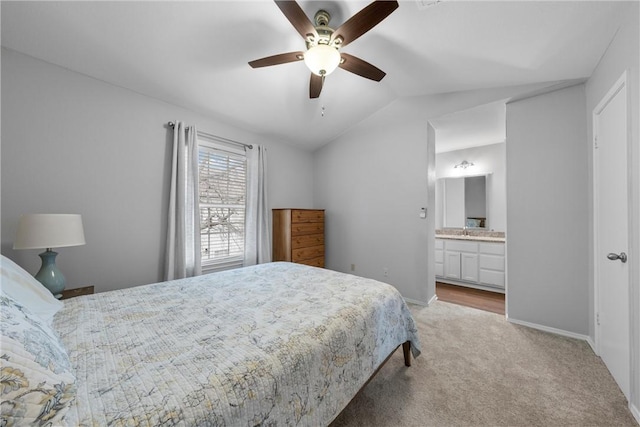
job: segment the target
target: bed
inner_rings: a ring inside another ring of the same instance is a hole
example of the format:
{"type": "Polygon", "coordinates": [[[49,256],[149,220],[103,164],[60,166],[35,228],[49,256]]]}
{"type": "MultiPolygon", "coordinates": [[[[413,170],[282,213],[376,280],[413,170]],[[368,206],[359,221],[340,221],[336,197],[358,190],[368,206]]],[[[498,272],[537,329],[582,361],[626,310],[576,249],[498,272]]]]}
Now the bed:
{"type": "MultiPolygon", "coordinates": [[[[29,304],[7,284],[26,273],[3,256],[1,304],[2,308],[1,394],[2,421],[9,423],[27,421],[36,425],[124,426],[133,425],[249,426],[262,425],[328,425],[400,345],[404,348],[405,364],[409,365],[410,351],[415,358],[421,353],[415,324],[403,299],[393,286],[368,279],[298,264],[277,262],[191,278],[136,287],[52,302],[45,295],[31,296],[29,304]]],[[[27,274],[21,281],[35,280],[27,274]]]]}

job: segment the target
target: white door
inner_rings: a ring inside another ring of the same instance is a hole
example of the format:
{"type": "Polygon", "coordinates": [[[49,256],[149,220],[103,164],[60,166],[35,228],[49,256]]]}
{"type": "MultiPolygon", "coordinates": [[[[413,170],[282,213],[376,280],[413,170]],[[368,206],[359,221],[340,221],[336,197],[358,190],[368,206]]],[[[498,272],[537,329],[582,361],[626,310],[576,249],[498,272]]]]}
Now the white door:
{"type": "Polygon", "coordinates": [[[628,251],[628,193],[627,156],[628,141],[627,118],[627,87],[625,73],[593,111],[594,125],[594,211],[595,261],[596,347],[600,355],[628,400],[630,394],[629,305],[629,262],[624,258],[628,251]]]}

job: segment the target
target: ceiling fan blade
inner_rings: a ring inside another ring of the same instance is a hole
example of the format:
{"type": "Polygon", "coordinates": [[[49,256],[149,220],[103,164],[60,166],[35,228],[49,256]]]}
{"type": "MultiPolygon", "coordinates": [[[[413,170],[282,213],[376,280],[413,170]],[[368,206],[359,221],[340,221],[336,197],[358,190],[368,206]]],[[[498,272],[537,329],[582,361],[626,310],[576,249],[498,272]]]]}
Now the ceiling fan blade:
{"type": "Polygon", "coordinates": [[[312,34],[315,37],[317,37],[317,33],[313,24],[296,1],[288,0],[275,0],[275,2],[285,16],[304,39],[306,40],[308,34],[312,34]]]}
{"type": "Polygon", "coordinates": [[[352,42],[371,29],[378,24],[394,11],[399,5],[397,1],[378,0],[373,2],[353,16],[338,28],[335,31],[331,39],[334,40],[340,36],[343,40],[340,46],[341,48],[352,42]]]}
{"type": "Polygon", "coordinates": [[[290,53],[285,53],[271,56],[255,60],[248,63],[252,68],[256,68],[277,65],[292,62],[303,60],[304,56],[304,52],[288,52],[290,53]]]}
{"type": "Polygon", "coordinates": [[[311,99],[318,98],[320,95],[323,86],[324,78],[324,77],[311,73],[310,84],[309,94],[311,99]]]}
{"type": "Polygon", "coordinates": [[[376,81],[380,81],[386,74],[386,73],[373,65],[355,56],[342,52],[341,57],[343,61],[339,65],[339,67],[345,70],[366,78],[376,81]]]}

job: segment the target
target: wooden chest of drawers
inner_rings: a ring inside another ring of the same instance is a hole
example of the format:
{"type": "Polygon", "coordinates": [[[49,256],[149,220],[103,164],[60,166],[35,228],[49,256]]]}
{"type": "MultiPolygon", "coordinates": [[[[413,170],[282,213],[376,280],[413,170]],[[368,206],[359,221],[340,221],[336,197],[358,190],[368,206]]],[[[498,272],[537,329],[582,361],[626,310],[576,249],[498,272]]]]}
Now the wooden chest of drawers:
{"type": "Polygon", "coordinates": [[[272,213],[273,225],[273,261],[287,261],[319,267],[324,267],[324,255],[325,251],[324,238],[324,210],[306,209],[274,209],[272,213]]]}

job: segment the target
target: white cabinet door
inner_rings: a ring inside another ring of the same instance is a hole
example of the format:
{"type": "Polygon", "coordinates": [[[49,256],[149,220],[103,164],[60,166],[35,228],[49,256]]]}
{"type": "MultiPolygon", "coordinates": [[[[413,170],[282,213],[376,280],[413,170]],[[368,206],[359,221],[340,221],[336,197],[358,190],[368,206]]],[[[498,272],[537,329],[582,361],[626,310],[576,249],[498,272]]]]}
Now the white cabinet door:
{"type": "MultiPolygon", "coordinates": [[[[443,246],[441,241],[440,240],[440,245],[436,244],[435,255],[435,275],[440,277],[444,276],[444,251],[443,246]]],[[[438,240],[435,241],[438,243],[438,240]]]]}
{"type": "Polygon", "coordinates": [[[488,270],[480,269],[480,284],[499,288],[504,289],[505,287],[505,274],[506,273],[492,270],[488,270]]]}
{"type": "Polygon", "coordinates": [[[461,273],[460,252],[454,251],[449,251],[445,250],[444,255],[444,277],[452,279],[461,279],[461,273]]]}
{"type": "Polygon", "coordinates": [[[444,275],[444,264],[442,263],[436,263],[435,266],[435,276],[438,277],[443,277],[444,275]]]}
{"type": "Polygon", "coordinates": [[[474,282],[478,282],[478,253],[461,253],[461,279],[467,281],[474,282]]]}
{"type": "Polygon", "coordinates": [[[505,250],[504,243],[481,243],[479,246],[479,284],[505,289],[505,250]]]}
{"type": "Polygon", "coordinates": [[[436,239],[435,264],[436,276],[446,283],[449,278],[451,283],[460,284],[465,283],[503,289],[505,288],[505,245],[501,242],[479,242],[445,239],[436,239]]]}

